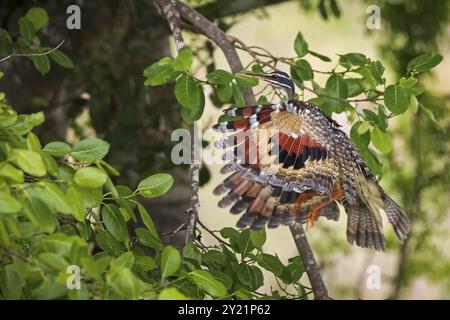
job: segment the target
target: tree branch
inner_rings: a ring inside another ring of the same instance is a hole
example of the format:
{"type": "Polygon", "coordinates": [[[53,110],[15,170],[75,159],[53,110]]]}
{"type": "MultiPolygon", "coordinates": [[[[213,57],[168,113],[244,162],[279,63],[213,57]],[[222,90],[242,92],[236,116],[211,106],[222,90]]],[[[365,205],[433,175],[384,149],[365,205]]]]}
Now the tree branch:
{"type": "MultiPolygon", "coordinates": [[[[195,124],[190,128],[191,138],[191,160],[190,169],[191,191],[190,203],[186,212],[188,216],[188,220],[186,226],[186,237],[185,244],[192,242],[195,237],[196,223],[197,225],[199,206],[199,193],[198,195],[199,187],[200,165],[197,160],[198,158],[195,152],[197,148],[196,143],[197,137],[195,124]]],[[[185,47],[185,43],[181,33],[180,22],[180,14],[175,5],[177,1],[171,0],[155,0],[155,2],[159,7],[167,20],[175,40],[177,50],[180,51],[185,47]]]]}
{"type": "MultiPolygon", "coordinates": [[[[179,27],[180,23],[179,18],[183,19],[193,25],[201,33],[208,37],[221,48],[233,73],[241,71],[243,67],[232,38],[227,36],[224,32],[198,12],[187,5],[177,0],[155,0],[164,13],[168,21],[177,44],[177,49],[180,50],[184,45],[179,27]]],[[[323,281],[319,268],[305,234],[303,227],[300,222],[290,228],[291,232],[304,265],[313,290],[315,299],[329,299],[327,289],[323,281]]],[[[192,189],[191,204],[188,210],[190,218],[187,227],[187,240],[191,240],[195,231],[195,226],[198,219],[198,211],[199,201],[198,197],[199,169],[199,165],[192,161],[191,168],[191,185],[192,189]]],[[[244,90],[244,96],[246,104],[251,105],[256,103],[255,97],[250,89],[244,90]]]]}
{"type": "MultiPolygon", "coordinates": [[[[213,41],[223,52],[232,72],[237,73],[244,69],[235,47],[233,43],[223,31],[214,24],[194,9],[183,3],[176,0],[174,3],[182,18],[193,25],[203,34],[213,41]]],[[[256,104],[255,98],[251,89],[246,88],[242,90],[246,104],[251,105],[256,104]]]]}
{"type": "Polygon", "coordinates": [[[328,291],[322,278],[319,267],[317,263],[312,250],[307,239],[305,232],[301,223],[298,222],[294,225],[290,226],[290,230],[293,236],[297,249],[298,250],[304,266],[314,294],[314,298],[317,300],[328,300],[332,299],[328,296],[328,291]]]}

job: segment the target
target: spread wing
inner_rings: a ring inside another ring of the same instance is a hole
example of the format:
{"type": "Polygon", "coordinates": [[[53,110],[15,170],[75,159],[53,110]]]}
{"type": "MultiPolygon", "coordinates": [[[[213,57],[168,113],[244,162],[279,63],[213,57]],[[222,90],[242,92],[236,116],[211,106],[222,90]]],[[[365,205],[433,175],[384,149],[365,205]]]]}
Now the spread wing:
{"type": "MultiPolygon", "coordinates": [[[[237,214],[244,212],[238,222],[239,227],[248,226],[253,229],[260,229],[267,223],[269,227],[275,227],[281,224],[288,224],[298,221],[305,221],[312,208],[317,208],[318,214],[334,219],[338,219],[339,211],[334,200],[330,200],[334,193],[335,200],[341,197],[337,182],[339,173],[334,170],[336,160],[330,152],[331,139],[322,139],[297,112],[301,106],[281,104],[277,105],[256,106],[225,110],[226,114],[241,117],[236,120],[217,124],[214,128],[227,136],[215,142],[216,146],[225,150],[224,158],[232,163],[223,167],[222,172],[233,172],[224,182],[215,189],[214,194],[227,193],[219,203],[220,207],[231,206],[230,212],[237,214]]],[[[329,127],[335,124],[324,117],[329,127]]]]}
{"type": "Polygon", "coordinates": [[[238,117],[234,120],[220,123],[213,127],[224,134],[223,138],[215,142],[215,146],[224,150],[224,158],[230,162],[222,169],[222,173],[232,173],[213,191],[217,195],[224,195],[219,202],[220,207],[231,207],[230,212],[236,214],[243,213],[237,222],[238,227],[249,227],[253,229],[259,229],[267,225],[271,227],[298,222],[313,224],[320,215],[337,221],[339,215],[338,202],[343,205],[348,215],[347,226],[347,238],[350,243],[382,250],[384,246],[380,210],[384,210],[398,237],[404,240],[409,230],[408,219],[400,207],[386,194],[346,135],[338,128],[338,124],[326,116],[316,107],[307,103],[295,101],[286,103],[244,107],[225,110],[226,115],[238,117]]]}

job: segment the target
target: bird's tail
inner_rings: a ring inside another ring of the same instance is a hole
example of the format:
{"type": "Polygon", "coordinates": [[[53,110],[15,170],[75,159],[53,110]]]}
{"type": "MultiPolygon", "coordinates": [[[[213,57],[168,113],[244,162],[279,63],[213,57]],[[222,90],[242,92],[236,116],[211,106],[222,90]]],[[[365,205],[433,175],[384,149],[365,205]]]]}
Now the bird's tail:
{"type": "Polygon", "coordinates": [[[402,208],[391,198],[387,194],[383,192],[383,200],[384,204],[383,209],[387,216],[388,220],[392,225],[397,236],[401,241],[405,240],[409,231],[409,220],[402,208]]]}
{"type": "Polygon", "coordinates": [[[405,239],[409,230],[409,222],[407,216],[399,205],[391,198],[387,195],[375,179],[367,179],[362,175],[358,175],[356,183],[358,196],[356,202],[351,205],[344,203],[348,215],[347,236],[348,241],[362,247],[369,247],[378,250],[384,250],[384,238],[382,230],[382,221],[380,213],[381,210],[385,212],[390,223],[393,227],[397,237],[401,240],[405,239]]]}

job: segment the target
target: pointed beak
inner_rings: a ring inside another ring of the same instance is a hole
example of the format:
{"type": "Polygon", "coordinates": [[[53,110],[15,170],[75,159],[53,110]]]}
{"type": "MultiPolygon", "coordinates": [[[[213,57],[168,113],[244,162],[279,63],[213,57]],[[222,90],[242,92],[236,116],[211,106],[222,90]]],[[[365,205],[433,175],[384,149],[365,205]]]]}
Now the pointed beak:
{"type": "Polygon", "coordinates": [[[270,75],[263,73],[254,72],[245,70],[238,73],[241,77],[244,77],[256,79],[265,81],[269,81],[270,79],[270,75]]]}
{"type": "Polygon", "coordinates": [[[242,71],[237,74],[244,77],[252,78],[256,79],[267,80],[268,77],[269,76],[263,73],[257,73],[245,70],[242,71]]]}

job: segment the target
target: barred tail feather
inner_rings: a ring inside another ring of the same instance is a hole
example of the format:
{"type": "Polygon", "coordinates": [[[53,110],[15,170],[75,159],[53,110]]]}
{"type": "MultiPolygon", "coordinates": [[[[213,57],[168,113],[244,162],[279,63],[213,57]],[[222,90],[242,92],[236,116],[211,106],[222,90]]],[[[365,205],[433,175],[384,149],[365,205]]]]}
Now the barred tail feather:
{"type": "Polygon", "coordinates": [[[391,198],[387,195],[385,193],[383,198],[384,204],[383,208],[386,213],[388,220],[392,225],[397,236],[401,241],[405,240],[409,231],[409,220],[405,213],[399,205],[391,198]]]}
{"type": "Polygon", "coordinates": [[[358,246],[365,248],[372,248],[376,250],[383,251],[384,249],[384,238],[381,227],[373,213],[363,204],[360,201],[359,203],[350,207],[346,204],[345,207],[348,216],[347,225],[347,241],[351,244],[355,243],[358,246]]]}

